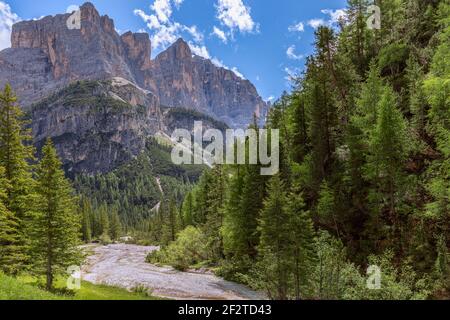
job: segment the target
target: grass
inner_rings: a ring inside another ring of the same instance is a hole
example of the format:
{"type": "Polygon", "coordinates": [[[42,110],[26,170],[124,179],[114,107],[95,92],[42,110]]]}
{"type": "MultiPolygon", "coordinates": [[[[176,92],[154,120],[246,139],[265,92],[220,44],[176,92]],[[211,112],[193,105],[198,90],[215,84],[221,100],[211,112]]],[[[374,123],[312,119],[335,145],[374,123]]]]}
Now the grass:
{"type": "Polygon", "coordinates": [[[28,284],[22,282],[14,278],[6,276],[0,273],[0,300],[65,300],[65,297],[56,295],[45,291],[40,289],[35,286],[28,284]]]}
{"type": "MultiPolygon", "coordinates": [[[[22,276],[18,278],[10,277],[0,273],[0,300],[156,300],[160,299],[147,294],[145,290],[139,289],[134,292],[130,292],[122,288],[100,285],[96,285],[83,281],[81,285],[81,289],[70,293],[60,294],[50,293],[40,288],[40,280],[31,276],[22,276]]],[[[56,292],[60,291],[64,288],[65,282],[63,278],[59,278],[56,282],[56,292]]]]}

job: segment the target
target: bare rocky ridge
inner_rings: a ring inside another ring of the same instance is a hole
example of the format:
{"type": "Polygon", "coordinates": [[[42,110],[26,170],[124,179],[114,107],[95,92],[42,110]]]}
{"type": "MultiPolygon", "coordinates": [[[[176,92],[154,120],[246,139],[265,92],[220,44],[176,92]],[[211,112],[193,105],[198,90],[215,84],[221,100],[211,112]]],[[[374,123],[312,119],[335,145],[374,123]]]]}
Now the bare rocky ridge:
{"type": "Polygon", "coordinates": [[[151,61],[151,43],[147,33],[126,33],[121,36],[115,31],[114,22],[107,16],[101,16],[90,2],[81,6],[81,30],[70,30],[65,26],[70,14],[64,14],[46,17],[40,20],[19,22],[13,26],[12,37],[12,47],[0,52],[0,85],[10,82],[21,100],[22,105],[27,109],[39,100],[77,80],[101,80],[119,77],[126,79],[145,89],[152,91],[164,106],[190,108],[210,115],[226,122],[233,127],[247,126],[251,122],[254,112],[263,119],[267,110],[267,106],[251,83],[238,77],[234,72],[216,66],[210,61],[193,55],[187,43],[181,39],[151,61]]]}
{"type": "Polygon", "coordinates": [[[43,145],[48,137],[52,138],[64,163],[65,168],[67,173],[88,173],[109,172],[119,165],[127,162],[139,154],[145,147],[146,139],[160,131],[166,131],[158,99],[151,93],[142,89],[125,79],[116,77],[112,79],[103,81],[84,81],[76,82],[31,107],[32,128],[37,146],[43,145]]]}

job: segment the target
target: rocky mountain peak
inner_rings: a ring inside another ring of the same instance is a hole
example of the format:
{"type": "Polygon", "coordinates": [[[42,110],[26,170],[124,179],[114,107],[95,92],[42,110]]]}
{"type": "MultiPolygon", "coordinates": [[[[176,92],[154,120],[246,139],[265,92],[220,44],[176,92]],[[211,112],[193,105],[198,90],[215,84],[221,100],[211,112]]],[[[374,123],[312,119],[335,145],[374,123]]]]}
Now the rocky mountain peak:
{"type": "Polygon", "coordinates": [[[151,44],[149,36],[147,33],[137,33],[127,32],[120,37],[125,48],[126,54],[129,60],[133,62],[137,68],[141,71],[151,68],[151,44]]]}
{"type": "Polygon", "coordinates": [[[180,60],[192,57],[192,53],[188,43],[181,38],[179,38],[172,46],[168,48],[167,52],[174,52],[175,56],[176,59],[180,59],[180,60]]]}
{"type": "Polygon", "coordinates": [[[255,113],[263,118],[268,107],[258,94],[255,87],[247,80],[241,79],[231,71],[215,66],[211,61],[194,56],[187,42],[181,38],[151,61],[151,42],[148,34],[127,32],[121,36],[116,32],[113,20],[106,16],[101,16],[92,3],[85,3],[81,8],[81,28],[71,28],[67,26],[67,21],[74,13],[46,17],[40,20],[19,22],[12,27],[12,48],[0,51],[0,86],[9,81],[20,98],[20,102],[26,108],[77,80],[101,80],[119,77],[127,80],[146,90],[153,92],[164,106],[188,108],[202,112],[221,120],[233,127],[245,127],[250,123],[255,113]]]}

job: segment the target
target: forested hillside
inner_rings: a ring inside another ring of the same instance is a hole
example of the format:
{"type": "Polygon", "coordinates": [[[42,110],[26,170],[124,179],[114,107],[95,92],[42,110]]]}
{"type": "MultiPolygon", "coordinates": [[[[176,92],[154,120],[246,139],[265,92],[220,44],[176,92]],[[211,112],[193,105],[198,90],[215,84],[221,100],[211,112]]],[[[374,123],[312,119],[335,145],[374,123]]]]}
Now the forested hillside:
{"type": "Polygon", "coordinates": [[[192,192],[187,195],[176,220],[178,238],[150,257],[150,261],[169,263],[182,269],[200,263],[216,266],[220,274],[265,291],[272,299],[418,299],[450,297],[449,235],[450,218],[450,5],[448,1],[412,0],[375,1],[382,11],[382,26],[380,30],[366,28],[368,0],[349,0],[347,15],[337,30],[323,26],[316,30],[315,53],[307,59],[305,72],[295,79],[294,90],[279,99],[271,110],[267,124],[268,128],[281,129],[281,164],[279,174],[273,177],[262,177],[258,166],[218,166],[204,174],[192,192]],[[381,269],[381,289],[370,290],[365,284],[374,267],[381,269]]]}
{"type": "Polygon", "coordinates": [[[81,212],[83,216],[83,240],[88,241],[100,238],[108,240],[107,234],[111,240],[116,240],[122,235],[132,235],[147,242],[155,238],[151,230],[160,230],[163,224],[169,223],[164,210],[166,202],[172,201],[175,207],[181,204],[186,193],[190,191],[204,169],[204,166],[177,166],[172,163],[170,154],[171,148],[160,143],[154,138],[149,138],[144,151],[134,160],[107,174],[87,175],[77,175],[74,181],[74,186],[81,196],[81,212]],[[158,224],[154,219],[158,216],[158,224]]]}

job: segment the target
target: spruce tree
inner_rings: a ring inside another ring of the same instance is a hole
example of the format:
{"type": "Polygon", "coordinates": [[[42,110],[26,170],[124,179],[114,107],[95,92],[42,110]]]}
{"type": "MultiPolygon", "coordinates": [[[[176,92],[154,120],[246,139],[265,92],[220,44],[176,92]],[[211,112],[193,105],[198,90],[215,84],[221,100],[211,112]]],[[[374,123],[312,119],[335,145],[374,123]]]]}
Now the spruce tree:
{"type": "Polygon", "coordinates": [[[14,270],[9,267],[12,263],[16,263],[17,254],[18,232],[18,224],[14,216],[8,209],[5,204],[7,201],[6,191],[7,185],[7,181],[4,177],[4,168],[0,166],[0,270],[9,273],[14,273],[14,270]]]}
{"type": "Polygon", "coordinates": [[[376,126],[371,135],[370,140],[370,153],[366,167],[367,177],[371,180],[375,182],[375,187],[373,199],[375,200],[374,209],[376,213],[375,220],[379,221],[380,215],[388,217],[386,221],[392,230],[391,239],[395,242],[396,246],[401,246],[400,235],[400,213],[398,209],[402,199],[400,189],[404,182],[405,175],[403,169],[408,151],[408,146],[406,138],[406,124],[402,114],[397,107],[397,98],[394,92],[390,88],[386,88],[380,101],[376,126]]]}
{"type": "Polygon", "coordinates": [[[99,220],[100,232],[100,236],[109,242],[110,236],[109,238],[110,226],[110,221],[108,211],[108,207],[104,203],[99,209],[99,220]]]}
{"type": "Polygon", "coordinates": [[[110,219],[110,223],[109,234],[112,240],[116,241],[117,240],[118,240],[121,235],[122,231],[122,226],[119,215],[117,209],[114,209],[111,215],[110,219]]]}
{"type": "Polygon", "coordinates": [[[289,217],[291,241],[290,255],[292,267],[294,296],[296,300],[304,299],[310,295],[311,277],[315,261],[314,239],[315,235],[314,225],[309,211],[306,210],[306,206],[299,186],[294,186],[292,190],[287,196],[284,210],[289,217]]]}
{"type": "Polygon", "coordinates": [[[11,243],[7,244],[11,248],[5,248],[9,253],[9,263],[7,268],[10,273],[17,273],[24,269],[28,261],[27,253],[28,239],[27,225],[33,212],[33,195],[35,183],[32,177],[30,162],[34,159],[33,157],[34,149],[31,145],[32,138],[29,130],[25,129],[27,122],[23,120],[24,115],[17,103],[17,98],[13,93],[10,85],[6,85],[4,89],[0,94],[0,165],[5,169],[4,176],[6,180],[6,194],[5,205],[11,214],[11,224],[18,224],[14,231],[16,235],[11,235],[13,239],[11,243]]]}
{"type": "Polygon", "coordinates": [[[224,244],[224,251],[227,256],[231,258],[236,257],[242,257],[249,253],[246,252],[245,234],[246,230],[244,216],[241,209],[241,199],[243,187],[243,178],[242,167],[236,166],[231,174],[231,178],[229,180],[224,208],[224,221],[222,229],[222,233],[224,244]]]}
{"type": "Polygon", "coordinates": [[[34,267],[33,272],[46,276],[46,289],[51,290],[53,286],[55,275],[61,272],[65,272],[66,268],[72,265],[79,265],[81,255],[77,246],[80,244],[80,217],[77,208],[77,200],[74,196],[74,192],[61,167],[61,163],[50,139],[48,139],[42,150],[42,158],[37,169],[37,211],[33,221],[31,232],[31,253],[33,260],[34,267]]]}
{"type": "Polygon", "coordinates": [[[192,226],[193,224],[193,219],[194,201],[192,192],[188,192],[187,196],[186,196],[182,206],[181,216],[182,214],[183,227],[192,226]]]}
{"type": "Polygon", "coordinates": [[[292,257],[291,252],[292,243],[291,220],[284,206],[286,202],[286,194],[284,190],[284,186],[278,174],[270,180],[268,188],[268,196],[264,202],[264,207],[261,213],[258,230],[260,233],[260,243],[258,247],[259,255],[265,271],[263,275],[264,280],[267,284],[268,291],[270,297],[280,300],[284,300],[288,299],[289,293],[289,286],[291,265],[290,261],[292,257]]]}
{"type": "Polygon", "coordinates": [[[92,229],[91,225],[92,213],[92,208],[90,203],[88,199],[84,198],[83,197],[80,208],[82,219],[81,224],[81,228],[82,238],[84,242],[88,243],[91,241],[92,237],[92,229]]]}

